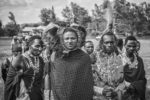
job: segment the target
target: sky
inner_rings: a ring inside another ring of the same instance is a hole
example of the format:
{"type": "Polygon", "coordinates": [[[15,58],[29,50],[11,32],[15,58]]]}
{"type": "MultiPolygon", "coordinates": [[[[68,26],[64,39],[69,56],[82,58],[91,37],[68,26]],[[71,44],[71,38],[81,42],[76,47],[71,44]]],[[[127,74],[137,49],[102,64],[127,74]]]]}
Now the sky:
{"type": "MultiPolygon", "coordinates": [[[[18,24],[27,23],[36,23],[41,21],[39,16],[42,8],[51,8],[53,4],[56,15],[56,16],[63,20],[62,14],[61,13],[62,9],[69,5],[72,1],[78,4],[88,10],[89,14],[90,14],[92,9],[94,8],[94,4],[97,3],[99,5],[104,1],[102,0],[0,0],[0,19],[4,25],[10,21],[8,18],[9,14],[9,11],[13,12],[15,16],[16,21],[18,24]]],[[[145,1],[150,3],[150,0],[126,0],[128,1],[136,3],[139,3],[145,1]]]]}

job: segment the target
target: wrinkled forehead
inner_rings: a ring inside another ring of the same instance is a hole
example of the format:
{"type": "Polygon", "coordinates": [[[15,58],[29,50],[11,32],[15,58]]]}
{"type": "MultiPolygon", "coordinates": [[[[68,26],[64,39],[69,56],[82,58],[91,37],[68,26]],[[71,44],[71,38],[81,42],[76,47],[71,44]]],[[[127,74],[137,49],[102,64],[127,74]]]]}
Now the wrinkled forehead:
{"type": "Polygon", "coordinates": [[[41,39],[34,39],[32,45],[42,45],[42,43],[43,43],[41,39]]]}
{"type": "Polygon", "coordinates": [[[87,42],[86,41],[85,46],[93,46],[95,45],[91,42],[87,42]]]}
{"type": "Polygon", "coordinates": [[[105,35],[104,34],[103,39],[104,42],[115,41],[115,37],[112,35],[105,35]]]}
{"type": "Polygon", "coordinates": [[[78,37],[77,33],[70,31],[68,31],[63,34],[63,38],[68,37],[74,37],[78,38],[78,37]]]}
{"type": "Polygon", "coordinates": [[[126,44],[127,45],[137,45],[137,41],[133,40],[128,40],[126,44]]]}

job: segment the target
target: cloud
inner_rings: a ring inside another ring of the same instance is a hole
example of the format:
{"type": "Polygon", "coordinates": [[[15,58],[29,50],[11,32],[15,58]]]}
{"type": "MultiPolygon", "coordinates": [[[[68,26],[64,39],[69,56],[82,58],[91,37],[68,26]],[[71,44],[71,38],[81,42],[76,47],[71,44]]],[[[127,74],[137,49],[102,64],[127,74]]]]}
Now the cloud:
{"type": "MultiPolygon", "coordinates": [[[[71,3],[69,2],[74,2],[88,10],[89,13],[91,13],[91,11],[94,7],[94,5],[95,3],[99,5],[104,1],[102,0],[0,0],[0,18],[5,25],[8,21],[9,21],[8,16],[9,11],[13,12],[16,18],[16,20],[19,24],[22,23],[26,23],[39,22],[40,20],[40,16],[39,18],[40,12],[40,10],[43,8],[51,8],[53,4],[55,10],[56,16],[62,19],[63,18],[61,13],[62,9],[69,5],[71,3]]],[[[139,2],[139,0],[127,0],[130,1],[135,2],[139,2]]],[[[140,2],[145,1],[149,1],[150,3],[150,0],[141,0],[140,2]]]]}
{"type": "Polygon", "coordinates": [[[27,6],[29,3],[28,4],[27,0],[1,0],[0,7],[5,7],[3,6],[8,7],[22,6],[27,6]]]}

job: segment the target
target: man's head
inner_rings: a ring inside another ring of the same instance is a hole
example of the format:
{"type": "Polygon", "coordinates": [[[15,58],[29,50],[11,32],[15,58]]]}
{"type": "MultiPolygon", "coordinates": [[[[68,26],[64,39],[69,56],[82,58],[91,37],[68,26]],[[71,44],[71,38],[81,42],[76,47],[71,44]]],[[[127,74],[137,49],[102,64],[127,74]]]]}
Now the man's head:
{"type": "Polygon", "coordinates": [[[125,47],[127,55],[133,55],[134,53],[135,52],[136,52],[137,43],[137,39],[133,36],[128,36],[127,38],[126,36],[125,43],[125,47]]]}
{"type": "Polygon", "coordinates": [[[41,53],[43,49],[43,42],[40,36],[36,35],[32,36],[29,40],[28,44],[29,48],[29,52],[33,55],[35,56],[39,56],[41,53]]]}
{"type": "Polygon", "coordinates": [[[13,56],[16,56],[21,55],[22,51],[22,47],[15,45],[13,45],[12,48],[12,52],[13,56]]]}
{"type": "Polygon", "coordinates": [[[85,51],[89,54],[93,53],[94,49],[94,45],[92,41],[86,41],[84,45],[84,47],[85,51]]]}
{"type": "Polygon", "coordinates": [[[117,38],[116,37],[112,32],[108,32],[104,34],[101,38],[100,43],[102,46],[103,51],[109,54],[113,53],[115,51],[116,47],[117,38]]]}
{"type": "Polygon", "coordinates": [[[17,42],[18,38],[19,37],[15,36],[13,38],[14,42],[17,42]]]}

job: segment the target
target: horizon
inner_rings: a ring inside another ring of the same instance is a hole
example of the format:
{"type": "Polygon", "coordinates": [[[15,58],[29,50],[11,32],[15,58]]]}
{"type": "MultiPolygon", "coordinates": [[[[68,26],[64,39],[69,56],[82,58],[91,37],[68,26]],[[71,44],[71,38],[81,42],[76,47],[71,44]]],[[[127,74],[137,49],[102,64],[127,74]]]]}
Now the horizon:
{"type": "MultiPolygon", "coordinates": [[[[0,7],[0,20],[1,20],[3,25],[5,25],[9,22],[10,22],[9,18],[8,18],[10,10],[15,16],[15,17],[17,24],[32,23],[37,23],[41,22],[41,20],[39,16],[42,8],[49,8],[51,9],[53,5],[55,11],[56,17],[57,17],[61,20],[63,20],[64,19],[61,13],[62,10],[67,6],[69,6],[70,2],[74,2],[83,7],[87,10],[88,10],[89,15],[91,15],[92,11],[90,10],[94,9],[94,5],[95,3],[99,5],[102,4],[103,0],[88,0],[84,1],[78,0],[61,0],[1,0],[0,7]]],[[[150,0],[127,0],[128,2],[137,3],[137,4],[145,1],[146,2],[150,3],[150,0]]]]}

